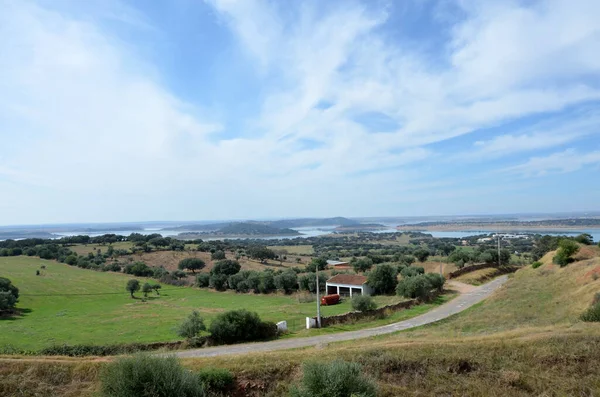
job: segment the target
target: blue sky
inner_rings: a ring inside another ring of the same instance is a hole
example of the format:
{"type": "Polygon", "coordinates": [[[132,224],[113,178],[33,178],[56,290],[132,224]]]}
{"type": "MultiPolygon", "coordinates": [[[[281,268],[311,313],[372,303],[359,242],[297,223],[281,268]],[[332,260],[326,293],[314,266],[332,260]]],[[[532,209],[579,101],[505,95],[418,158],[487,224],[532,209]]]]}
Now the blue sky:
{"type": "Polygon", "coordinates": [[[593,0],[503,1],[321,1],[197,0],[148,1],[134,0],[0,0],[0,101],[0,224],[113,221],[269,218],[311,216],[406,216],[600,210],[600,2],[593,0]]]}

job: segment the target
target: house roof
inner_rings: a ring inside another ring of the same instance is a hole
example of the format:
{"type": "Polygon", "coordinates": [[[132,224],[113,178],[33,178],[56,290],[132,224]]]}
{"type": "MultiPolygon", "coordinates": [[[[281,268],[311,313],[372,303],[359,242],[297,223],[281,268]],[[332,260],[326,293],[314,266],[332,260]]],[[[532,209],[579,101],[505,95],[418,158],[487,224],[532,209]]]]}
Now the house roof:
{"type": "Polygon", "coordinates": [[[354,285],[361,286],[367,282],[367,277],[362,275],[343,274],[339,274],[327,280],[327,283],[332,284],[339,284],[354,285]]]}
{"type": "Polygon", "coordinates": [[[348,264],[348,262],[336,260],[327,260],[327,264],[329,265],[333,265],[348,264]]]}

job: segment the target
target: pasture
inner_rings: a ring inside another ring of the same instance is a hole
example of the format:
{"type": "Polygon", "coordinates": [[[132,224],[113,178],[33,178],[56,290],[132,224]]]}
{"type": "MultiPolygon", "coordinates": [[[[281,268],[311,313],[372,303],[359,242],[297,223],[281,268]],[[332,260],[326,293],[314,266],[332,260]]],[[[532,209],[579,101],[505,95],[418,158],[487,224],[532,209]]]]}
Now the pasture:
{"type": "MultiPolygon", "coordinates": [[[[134,277],[119,273],[91,271],[37,258],[20,256],[0,258],[0,275],[9,278],[20,290],[20,298],[17,307],[24,312],[16,317],[0,319],[0,345],[10,345],[22,349],[38,349],[55,344],[114,344],[118,343],[171,341],[178,340],[173,328],[193,310],[198,310],[208,324],[218,313],[235,309],[246,309],[257,312],[262,319],[275,322],[285,320],[294,335],[305,327],[305,317],[315,315],[316,303],[299,303],[295,295],[273,294],[269,295],[239,294],[232,292],[216,292],[212,290],[164,285],[159,297],[150,293],[148,300],[132,299],[125,290],[126,281],[134,277]],[[36,270],[40,270],[42,275],[36,276],[36,270]]],[[[327,316],[351,311],[350,301],[346,300],[339,305],[322,307],[322,315],[327,316]]],[[[379,305],[397,302],[403,298],[393,296],[374,297],[379,305]]],[[[417,315],[424,308],[416,308],[402,315],[417,315]]],[[[371,326],[368,322],[348,326],[354,328],[371,326]]],[[[139,278],[140,282],[156,281],[139,278]]],[[[139,291],[135,297],[142,298],[143,294],[139,291]]],[[[385,320],[395,322],[396,316],[385,320]]],[[[300,335],[307,335],[305,330],[300,335]]]]}

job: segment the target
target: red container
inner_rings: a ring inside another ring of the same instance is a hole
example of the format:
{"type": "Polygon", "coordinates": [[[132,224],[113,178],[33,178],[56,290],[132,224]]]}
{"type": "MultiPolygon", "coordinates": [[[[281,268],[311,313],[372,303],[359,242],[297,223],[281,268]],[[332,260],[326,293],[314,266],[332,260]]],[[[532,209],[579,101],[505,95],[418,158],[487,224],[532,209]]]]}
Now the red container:
{"type": "Polygon", "coordinates": [[[340,295],[336,294],[331,294],[333,295],[327,295],[322,297],[321,300],[321,304],[324,305],[334,305],[339,303],[340,301],[340,295]]]}

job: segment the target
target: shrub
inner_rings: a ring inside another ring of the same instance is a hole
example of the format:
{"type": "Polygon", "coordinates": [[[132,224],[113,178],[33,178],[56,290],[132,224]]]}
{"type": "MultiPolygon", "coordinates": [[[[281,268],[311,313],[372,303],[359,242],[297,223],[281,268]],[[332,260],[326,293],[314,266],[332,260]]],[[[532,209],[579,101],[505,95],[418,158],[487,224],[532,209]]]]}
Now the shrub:
{"type": "Polygon", "coordinates": [[[421,248],[413,252],[413,254],[417,259],[420,262],[425,262],[428,258],[430,255],[430,254],[429,250],[421,248]]]}
{"type": "Polygon", "coordinates": [[[174,356],[166,357],[143,355],[120,358],[104,367],[100,375],[102,395],[109,397],[120,397],[141,396],[164,397],[176,396],[189,397],[200,397],[205,396],[204,388],[200,378],[196,375],[182,367],[179,361],[174,356]]]}
{"type": "Polygon", "coordinates": [[[185,258],[179,262],[178,267],[179,270],[191,270],[193,274],[196,270],[200,270],[205,267],[205,263],[202,259],[196,258],[185,258]]]}
{"type": "Polygon", "coordinates": [[[357,295],[353,297],[351,302],[353,310],[363,312],[373,310],[377,308],[376,304],[370,296],[366,295],[357,295]]]}
{"type": "Polygon", "coordinates": [[[542,266],[542,263],[538,261],[532,263],[532,267],[533,269],[537,269],[538,267],[542,266]]]}
{"type": "Polygon", "coordinates": [[[214,266],[211,270],[211,274],[224,274],[228,276],[233,275],[239,272],[241,268],[240,263],[236,260],[231,260],[223,259],[216,262],[214,266]]]}
{"type": "Polygon", "coordinates": [[[0,276],[0,311],[6,310],[9,311],[13,309],[18,301],[19,295],[19,289],[13,285],[9,279],[0,276]]]}
{"type": "Polygon", "coordinates": [[[600,322],[600,303],[596,303],[589,308],[581,315],[581,319],[582,321],[591,322],[600,322]]]}
{"type": "Polygon", "coordinates": [[[283,291],[287,294],[292,292],[298,289],[298,279],[296,273],[292,270],[287,270],[282,273],[274,277],[274,284],[277,289],[283,291]]]}
{"type": "Polygon", "coordinates": [[[274,323],[261,321],[260,317],[254,312],[250,312],[243,309],[220,313],[212,322],[209,329],[213,341],[217,343],[225,344],[274,338],[277,334],[277,329],[274,323]]]}
{"type": "Polygon", "coordinates": [[[429,273],[425,274],[425,276],[430,283],[432,287],[432,288],[436,289],[441,292],[445,283],[445,279],[441,274],[435,273],[429,273]]]}
{"type": "Polygon", "coordinates": [[[572,256],[579,250],[579,246],[574,241],[567,239],[562,239],[559,243],[559,247],[557,253],[553,258],[553,262],[563,267],[573,261],[572,256]]]}
{"type": "Polygon", "coordinates": [[[114,262],[104,266],[103,270],[106,271],[121,272],[121,267],[118,262],[114,262]]]}
{"type": "Polygon", "coordinates": [[[136,263],[126,265],[124,271],[126,274],[130,274],[134,275],[138,277],[149,277],[153,275],[154,271],[143,262],[134,262],[136,263]]]}
{"type": "Polygon", "coordinates": [[[149,293],[153,291],[153,286],[150,284],[146,282],[142,287],[142,292],[143,292],[145,297],[147,297],[149,293]]]}
{"type": "Polygon", "coordinates": [[[225,253],[223,251],[219,250],[211,254],[211,259],[214,260],[222,260],[226,259],[225,253]]]}
{"type": "Polygon", "coordinates": [[[130,293],[132,298],[134,298],[134,293],[140,290],[140,285],[139,281],[135,279],[132,279],[128,281],[126,285],[126,290],[130,293]]]}
{"type": "Polygon", "coordinates": [[[226,290],[227,286],[227,276],[223,274],[214,274],[216,275],[211,275],[209,279],[209,286],[213,288],[218,291],[222,291],[226,290]]]}
{"type": "Polygon", "coordinates": [[[346,396],[374,397],[378,394],[375,382],[365,376],[362,371],[360,364],[346,362],[338,360],[326,364],[318,363],[305,363],[303,366],[303,377],[298,387],[293,387],[290,392],[291,397],[315,397],[346,396]]]}
{"type": "Polygon", "coordinates": [[[199,287],[208,287],[210,283],[210,275],[206,273],[201,273],[196,276],[196,285],[199,287]]]}
{"type": "Polygon", "coordinates": [[[430,292],[433,287],[430,282],[428,278],[424,275],[417,275],[419,276],[410,277],[403,279],[399,282],[396,290],[397,294],[403,296],[407,298],[415,298],[424,299],[428,297],[430,292]]]}
{"type": "Polygon", "coordinates": [[[194,310],[177,328],[177,335],[184,338],[189,339],[195,338],[199,335],[201,331],[205,331],[206,329],[203,319],[198,312],[194,310]]]}
{"type": "Polygon", "coordinates": [[[593,243],[593,236],[587,233],[583,233],[585,234],[581,234],[575,237],[575,241],[585,245],[592,245],[593,243]]]}
{"type": "Polygon", "coordinates": [[[372,259],[368,257],[364,258],[363,258],[353,261],[352,265],[355,272],[359,273],[362,272],[364,273],[372,268],[374,263],[372,259]]]}
{"type": "Polygon", "coordinates": [[[401,275],[403,278],[407,278],[416,276],[424,274],[425,272],[423,267],[409,266],[411,267],[407,267],[401,271],[401,275]]]}
{"type": "Polygon", "coordinates": [[[210,394],[226,395],[235,387],[235,379],[232,373],[226,369],[208,367],[201,369],[198,375],[207,393],[210,394]]]}
{"type": "Polygon", "coordinates": [[[385,294],[392,293],[396,287],[397,283],[397,278],[396,269],[390,265],[386,264],[378,264],[372,271],[368,273],[368,279],[367,283],[373,289],[376,294],[385,294]]]}

